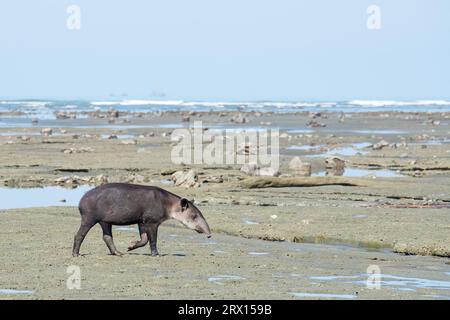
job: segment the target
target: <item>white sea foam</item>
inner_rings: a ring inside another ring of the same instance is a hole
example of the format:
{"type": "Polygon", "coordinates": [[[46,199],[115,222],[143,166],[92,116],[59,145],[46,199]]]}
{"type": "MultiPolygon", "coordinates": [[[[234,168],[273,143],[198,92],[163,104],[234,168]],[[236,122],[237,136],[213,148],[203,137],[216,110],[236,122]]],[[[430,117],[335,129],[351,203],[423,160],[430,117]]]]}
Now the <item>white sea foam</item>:
{"type": "Polygon", "coordinates": [[[354,105],[366,107],[376,107],[397,106],[450,106],[450,101],[442,100],[430,100],[408,101],[403,101],[381,100],[353,100],[346,103],[349,105],[354,105]]]}
{"type": "Polygon", "coordinates": [[[199,107],[238,107],[261,108],[276,108],[280,109],[287,108],[322,107],[331,107],[338,104],[335,102],[270,102],[272,101],[264,102],[248,102],[240,101],[242,102],[224,101],[194,101],[172,100],[125,100],[121,101],[92,101],[90,104],[94,106],[127,106],[150,105],[172,106],[199,107]]]}
{"type": "MultiPolygon", "coordinates": [[[[23,112],[25,117],[36,117],[43,120],[55,120],[55,112],[70,110],[78,112],[96,110],[103,110],[111,108],[117,108],[122,111],[137,112],[152,112],[158,110],[183,110],[206,111],[210,109],[221,110],[236,110],[280,113],[301,111],[320,112],[360,112],[385,111],[436,112],[450,111],[450,101],[442,100],[397,101],[389,100],[369,100],[335,101],[264,101],[197,101],[142,99],[127,99],[123,100],[95,101],[86,101],[80,100],[75,103],[69,100],[65,101],[57,100],[53,101],[49,100],[44,101],[34,100],[0,100],[0,112],[17,111],[23,112]]],[[[293,133],[313,132],[315,130],[302,130],[293,133]]],[[[78,114],[77,118],[83,117],[78,114]]],[[[377,134],[374,130],[372,134],[377,134]]]]}
{"type": "Polygon", "coordinates": [[[305,101],[293,102],[271,101],[261,101],[257,102],[243,101],[238,102],[228,101],[194,101],[172,100],[125,100],[121,101],[93,101],[90,105],[97,106],[160,106],[213,108],[245,108],[254,110],[275,109],[281,110],[304,109],[332,109],[338,107],[384,108],[391,107],[394,109],[397,107],[443,107],[450,106],[450,101],[442,100],[397,101],[391,100],[354,100],[346,102],[309,102],[305,101]]]}
{"type": "Polygon", "coordinates": [[[121,101],[95,101],[91,102],[91,105],[98,106],[112,106],[116,105],[125,106],[148,105],[180,105],[184,102],[180,100],[125,100],[121,101]]]}
{"type": "Polygon", "coordinates": [[[16,101],[2,100],[4,101],[0,101],[0,104],[5,105],[19,105],[23,107],[34,107],[38,108],[41,107],[45,107],[48,105],[52,104],[52,102],[48,101],[16,101]]]}

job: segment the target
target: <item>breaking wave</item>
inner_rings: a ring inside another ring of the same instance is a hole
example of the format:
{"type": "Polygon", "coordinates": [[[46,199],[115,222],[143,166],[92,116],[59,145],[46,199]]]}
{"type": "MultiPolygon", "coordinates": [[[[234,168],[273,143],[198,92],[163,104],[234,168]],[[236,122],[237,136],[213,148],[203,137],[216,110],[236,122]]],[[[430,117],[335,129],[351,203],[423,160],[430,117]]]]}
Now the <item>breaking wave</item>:
{"type": "Polygon", "coordinates": [[[363,112],[386,111],[421,112],[450,112],[450,100],[428,100],[406,101],[380,100],[323,101],[297,101],[293,102],[285,101],[195,101],[173,100],[138,100],[101,101],[69,100],[42,101],[36,100],[0,100],[0,112],[14,111],[23,113],[28,116],[50,119],[54,118],[55,112],[69,110],[74,112],[115,109],[120,111],[139,112],[174,111],[190,110],[199,111],[219,110],[230,111],[236,110],[281,113],[289,113],[302,111],[311,112],[325,111],[330,112],[363,112]]]}

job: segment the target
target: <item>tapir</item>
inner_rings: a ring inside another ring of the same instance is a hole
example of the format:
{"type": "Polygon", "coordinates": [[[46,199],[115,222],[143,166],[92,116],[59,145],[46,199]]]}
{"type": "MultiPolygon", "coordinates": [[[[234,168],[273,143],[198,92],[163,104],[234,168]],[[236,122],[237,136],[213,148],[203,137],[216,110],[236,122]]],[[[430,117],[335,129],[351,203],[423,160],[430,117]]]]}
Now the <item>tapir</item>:
{"type": "Polygon", "coordinates": [[[97,187],[87,192],[81,199],[79,203],[79,209],[81,216],[81,225],[74,238],[73,257],[79,256],[80,247],[88,231],[99,222],[103,232],[103,239],[112,255],[123,255],[116,248],[113,241],[112,225],[126,225],[137,224],[140,235],[140,240],[135,241],[128,247],[128,251],[144,246],[150,241],[151,256],[159,255],[157,248],[157,233],[159,225],[169,219],[174,219],[179,221],[189,228],[201,233],[211,236],[209,225],[198,208],[190,201],[158,187],[121,183],[109,183],[97,187]]]}

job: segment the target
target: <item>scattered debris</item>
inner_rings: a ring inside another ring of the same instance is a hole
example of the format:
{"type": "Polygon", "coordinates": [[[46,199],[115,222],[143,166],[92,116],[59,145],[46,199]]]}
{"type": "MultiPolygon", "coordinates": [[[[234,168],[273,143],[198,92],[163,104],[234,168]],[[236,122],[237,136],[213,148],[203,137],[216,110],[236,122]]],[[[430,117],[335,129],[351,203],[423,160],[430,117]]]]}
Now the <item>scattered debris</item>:
{"type": "Polygon", "coordinates": [[[52,128],[43,128],[41,131],[41,135],[46,136],[51,136],[53,132],[52,128]]]}
{"type": "Polygon", "coordinates": [[[74,186],[84,184],[90,184],[99,185],[103,184],[108,183],[108,179],[106,176],[102,175],[97,175],[99,176],[91,176],[79,177],[81,176],[60,177],[54,180],[55,183],[59,185],[70,185],[74,186]]]}
{"type": "Polygon", "coordinates": [[[199,181],[197,173],[193,170],[192,169],[188,171],[178,171],[172,174],[172,182],[173,180],[175,186],[181,186],[189,188],[196,187],[200,187],[201,183],[199,181]]]}
{"type": "Polygon", "coordinates": [[[255,163],[248,163],[250,164],[245,164],[241,167],[240,171],[243,172],[248,175],[253,176],[269,176],[273,177],[275,176],[279,176],[280,174],[279,170],[277,170],[271,167],[265,167],[261,168],[255,163]]]}
{"type": "Polygon", "coordinates": [[[55,117],[58,119],[76,119],[76,113],[74,112],[70,112],[58,111],[60,112],[55,112],[55,117]]]}
{"type": "Polygon", "coordinates": [[[130,139],[126,140],[122,140],[121,143],[125,145],[135,145],[137,144],[137,140],[133,139],[130,139]]]}
{"type": "Polygon", "coordinates": [[[244,124],[249,122],[248,118],[247,118],[241,113],[238,114],[233,116],[230,120],[231,122],[240,124],[244,124]]]}
{"type": "Polygon", "coordinates": [[[310,121],[305,125],[310,128],[326,127],[326,124],[317,122],[318,121],[312,120],[310,121]]]}
{"type": "Polygon", "coordinates": [[[75,148],[63,149],[62,152],[66,154],[84,153],[94,152],[94,149],[90,147],[81,147],[79,148],[75,148]]]}
{"type": "Polygon", "coordinates": [[[144,183],[148,182],[148,178],[142,175],[131,174],[125,178],[126,182],[131,183],[144,183]]]}
{"type": "Polygon", "coordinates": [[[115,109],[110,109],[108,112],[108,116],[111,118],[118,118],[119,116],[119,111],[115,109]]]}
{"type": "Polygon", "coordinates": [[[223,183],[224,180],[222,175],[220,176],[209,176],[205,177],[202,181],[202,183],[223,183]]]}
{"type": "Polygon", "coordinates": [[[175,174],[174,173],[178,170],[174,169],[164,169],[159,173],[164,176],[169,175],[175,174]]]}
{"type": "Polygon", "coordinates": [[[294,173],[294,175],[299,176],[311,176],[311,164],[307,162],[303,162],[299,157],[295,157],[290,161],[289,166],[289,167],[294,173]]]}
{"type": "Polygon", "coordinates": [[[345,162],[346,161],[341,158],[334,156],[326,158],[325,162],[326,170],[327,175],[334,176],[342,176],[345,170],[345,162]]]}
{"type": "Polygon", "coordinates": [[[254,145],[250,143],[241,143],[241,144],[237,146],[237,149],[236,154],[241,155],[256,155],[258,152],[258,145],[254,145]]]}
{"type": "Polygon", "coordinates": [[[17,140],[18,139],[22,141],[26,142],[31,140],[31,137],[27,136],[17,136],[17,140]]]}
{"type": "Polygon", "coordinates": [[[387,146],[389,146],[389,143],[387,141],[383,140],[379,141],[379,142],[372,145],[372,149],[375,150],[380,150],[387,146]]]}

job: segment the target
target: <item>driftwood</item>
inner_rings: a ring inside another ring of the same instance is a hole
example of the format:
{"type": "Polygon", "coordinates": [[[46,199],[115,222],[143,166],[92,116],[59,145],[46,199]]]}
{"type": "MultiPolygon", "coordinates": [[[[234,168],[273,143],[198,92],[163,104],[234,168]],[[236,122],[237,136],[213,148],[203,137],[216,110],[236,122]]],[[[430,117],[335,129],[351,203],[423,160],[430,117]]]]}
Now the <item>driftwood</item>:
{"type": "Polygon", "coordinates": [[[450,171],[450,166],[445,164],[441,165],[427,165],[425,164],[421,166],[417,165],[403,164],[394,164],[372,163],[364,163],[352,162],[351,165],[355,167],[358,167],[370,169],[380,169],[384,168],[392,170],[407,171],[450,171]]]}
{"type": "Polygon", "coordinates": [[[415,209],[413,208],[421,209],[426,208],[435,209],[446,208],[450,208],[450,204],[388,204],[384,205],[379,205],[375,207],[390,208],[396,208],[415,209]]]}
{"type": "Polygon", "coordinates": [[[350,186],[367,186],[369,182],[360,179],[356,179],[340,177],[294,177],[290,178],[278,177],[256,177],[247,179],[241,182],[242,187],[247,188],[257,188],[280,187],[310,187],[331,185],[350,186]]]}

